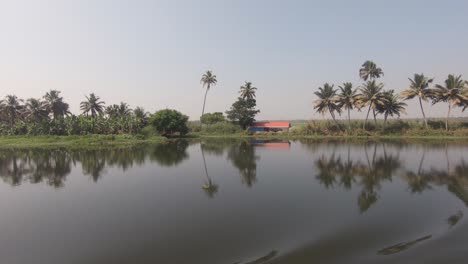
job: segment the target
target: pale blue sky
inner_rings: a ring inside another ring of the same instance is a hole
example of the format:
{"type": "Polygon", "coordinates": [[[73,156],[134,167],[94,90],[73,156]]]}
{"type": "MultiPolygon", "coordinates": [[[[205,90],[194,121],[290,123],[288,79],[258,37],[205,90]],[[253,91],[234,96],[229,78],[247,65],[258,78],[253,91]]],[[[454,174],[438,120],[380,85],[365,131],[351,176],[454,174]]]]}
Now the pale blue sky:
{"type": "MultiPolygon", "coordinates": [[[[416,72],[422,72],[441,83],[448,73],[461,74],[468,80],[468,1],[464,0],[320,1],[235,1],[209,0],[205,1],[67,0],[1,0],[0,5],[0,96],[15,94],[23,98],[41,96],[50,89],[59,89],[74,112],[79,114],[79,103],[89,92],[94,92],[109,104],[124,101],[133,106],[140,105],[151,111],[168,107],[177,109],[194,119],[200,116],[204,91],[199,82],[202,73],[210,68],[218,77],[218,84],[208,94],[206,111],[226,111],[237,97],[239,87],[245,80],[252,81],[258,90],[259,119],[279,119],[322,118],[313,111],[314,91],[325,82],[340,84],[347,80],[359,86],[358,69],[366,59],[374,60],[386,73],[381,80],[387,87],[400,91],[408,86],[408,78],[416,72]]],[[[446,107],[432,107],[426,106],[429,116],[445,116],[446,107]]],[[[409,101],[408,117],[420,116],[417,101],[409,101]]],[[[454,116],[468,115],[455,110],[454,116]]]]}

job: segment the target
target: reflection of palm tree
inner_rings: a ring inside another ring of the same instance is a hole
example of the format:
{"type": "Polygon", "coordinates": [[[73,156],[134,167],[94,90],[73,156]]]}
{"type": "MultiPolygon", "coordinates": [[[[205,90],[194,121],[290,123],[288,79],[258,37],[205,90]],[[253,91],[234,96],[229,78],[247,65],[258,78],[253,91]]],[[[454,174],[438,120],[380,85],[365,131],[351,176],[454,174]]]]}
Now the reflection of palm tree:
{"type": "Polygon", "coordinates": [[[325,158],[325,156],[320,157],[315,163],[318,170],[318,174],[316,175],[316,179],[328,189],[328,188],[333,187],[336,180],[335,178],[337,174],[338,170],[339,164],[341,164],[341,160],[339,158],[335,160],[334,153],[329,159],[325,158]]]}
{"type": "Polygon", "coordinates": [[[203,144],[200,144],[201,148],[201,151],[204,164],[205,173],[207,180],[203,186],[202,187],[206,194],[211,198],[215,197],[214,196],[218,191],[218,185],[213,182],[208,173],[205,156],[204,153],[204,148],[203,144]]]}
{"type": "Polygon", "coordinates": [[[373,190],[364,190],[359,194],[358,199],[358,205],[361,213],[363,213],[367,211],[371,206],[377,202],[378,198],[379,198],[377,193],[373,190]]]}
{"type": "Polygon", "coordinates": [[[397,244],[383,249],[378,251],[377,253],[381,255],[388,255],[395,254],[408,249],[416,244],[421,242],[432,238],[432,235],[428,235],[411,241],[397,244]]]}
{"type": "Polygon", "coordinates": [[[340,179],[340,183],[347,189],[351,189],[353,181],[354,183],[355,181],[354,176],[355,174],[354,165],[350,158],[350,147],[348,144],[348,151],[347,160],[344,164],[340,166],[340,175],[341,175],[340,179]]]}
{"type": "Polygon", "coordinates": [[[447,219],[447,223],[448,223],[450,228],[456,225],[463,217],[463,213],[462,211],[458,211],[456,214],[452,215],[447,219]]]}
{"type": "Polygon", "coordinates": [[[423,172],[422,167],[425,157],[425,151],[423,151],[419,165],[417,173],[415,173],[411,171],[407,171],[404,176],[404,177],[408,182],[409,188],[412,193],[421,193],[425,190],[428,189],[432,189],[432,187],[430,184],[431,179],[429,175],[423,172]]]}
{"type": "Polygon", "coordinates": [[[233,146],[229,151],[227,158],[232,161],[233,165],[239,170],[241,177],[242,183],[243,183],[250,187],[256,182],[256,168],[257,166],[256,161],[260,157],[256,156],[254,147],[250,144],[246,142],[243,142],[238,145],[233,146]]]}

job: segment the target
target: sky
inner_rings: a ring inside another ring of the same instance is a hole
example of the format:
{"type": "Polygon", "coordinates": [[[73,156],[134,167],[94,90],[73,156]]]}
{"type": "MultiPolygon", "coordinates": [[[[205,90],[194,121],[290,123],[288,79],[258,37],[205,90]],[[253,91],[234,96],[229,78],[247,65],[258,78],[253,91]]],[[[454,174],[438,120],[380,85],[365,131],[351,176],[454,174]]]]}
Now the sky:
{"type": "MultiPolygon", "coordinates": [[[[408,78],[419,72],[434,78],[436,83],[442,83],[448,74],[460,74],[468,79],[468,0],[372,0],[339,1],[275,0],[170,0],[166,1],[122,0],[0,0],[0,98],[10,93],[22,98],[40,98],[50,89],[60,90],[75,114],[80,113],[79,104],[87,94],[94,92],[107,104],[126,102],[132,107],[141,106],[151,112],[166,108],[174,108],[194,119],[198,119],[202,109],[204,90],[200,82],[201,75],[207,70],[212,70],[217,77],[219,83],[208,92],[206,112],[225,112],[237,98],[240,85],[249,80],[257,89],[257,104],[261,112],[256,118],[260,120],[306,119],[320,119],[325,117],[313,111],[314,92],[326,82],[338,85],[350,81],[357,87],[362,84],[357,73],[364,60],[373,60],[386,73],[380,80],[386,88],[401,91],[409,86],[408,78]]],[[[446,116],[447,104],[431,106],[428,102],[425,106],[428,117],[446,116]]],[[[407,118],[421,117],[417,100],[408,101],[407,118]]],[[[468,111],[455,110],[452,116],[468,116],[468,111]]],[[[354,117],[361,118],[365,113],[354,112],[354,117]]]]}

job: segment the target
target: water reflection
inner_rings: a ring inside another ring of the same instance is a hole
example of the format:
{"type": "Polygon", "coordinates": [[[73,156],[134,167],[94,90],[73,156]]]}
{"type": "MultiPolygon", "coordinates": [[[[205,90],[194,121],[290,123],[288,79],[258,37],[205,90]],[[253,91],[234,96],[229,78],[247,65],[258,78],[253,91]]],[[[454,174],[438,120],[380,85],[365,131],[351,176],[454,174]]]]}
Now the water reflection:
{"type": "MultiPolygon", "coordinates": [[[[347,144],[347,151],[339,150],[338,152],[336,144],[332,143],[331,151],[326,154],[321,154],[315,161],[315,166],[317,173],[315,176],[319,183],[327,189],[334,189],[342,186],[346,189],[351,189],[356,183],[361,189],[357,199],[360,212],[363,213],[370,209],[379,199],[379,192],[383,182],[391,182],[394,177],[398,176],[406,182],[411,193],[419,194],[427,190],[431,190],[433,185],[445,185],[451,193],[455,194],[460,199],[468,206],[468,192],[466,188],[468,185],[468,164],[462,159],[459,163],[454,166],[450,164],[448,154],[446,153],[447,166],[445,170],[428,166],[429,170],[424,168],[424,162],[426,155],[425,147],[421,154],[417,171],[403,167],[402,161],[399,157],[399,153],[404,145],[388,143],[368,143],[361,145],[357,145],[347,144]],[[355,151],[357,149],[364,153],[364,159],[350,158],[351,148],[354,148],[354,154],[362,154],[355,151]],[[390,147],[394,148],[395,152],[389,153],[386,149],[390,147]],[[346,159],[341,158],[345,155],[346,152],[346,159]]],[[[312,151],[317,154],[320,149],[320,145],[314,144],[312,151]]]]}
{"type": "Polygon", "coordinates": [[[248,142],[243,141],[239,144],[233,145],[228,152],[227,158],[232,162],[233,166],[238,169],[241,177],[241,182],[250,188],[257,180],[257,162],[260,157],[256,153],[254,146],[248,142]]]}
{"type": "Polygon", "coordinates": [[[388,255],[395,254],[408,249],[416,244],[428,240],[432,238],[432,235],[428,235],[414,240],[402,243],[399,243],[395,245],[388,247],[378,251],[378,254],[383,255],[388,255]]]}

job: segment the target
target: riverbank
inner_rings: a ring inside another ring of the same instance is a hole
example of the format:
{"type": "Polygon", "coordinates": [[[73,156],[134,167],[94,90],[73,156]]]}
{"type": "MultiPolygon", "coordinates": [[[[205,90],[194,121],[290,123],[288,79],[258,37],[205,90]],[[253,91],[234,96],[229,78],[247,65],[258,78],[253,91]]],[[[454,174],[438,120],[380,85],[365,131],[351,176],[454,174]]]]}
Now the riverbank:
{"type": "Polygon", "coordinates": [[[167,139],[159,136],[155,136],[148,138],[143,138],[138,136],[126,135],[85,135],[81,136],[0,136],[0,148],[27,148],[38,147],[42,148],[53,147],[99,147],[122,146],[128,146],[141,144],[162,143],[168,140],[167,139]]]}

